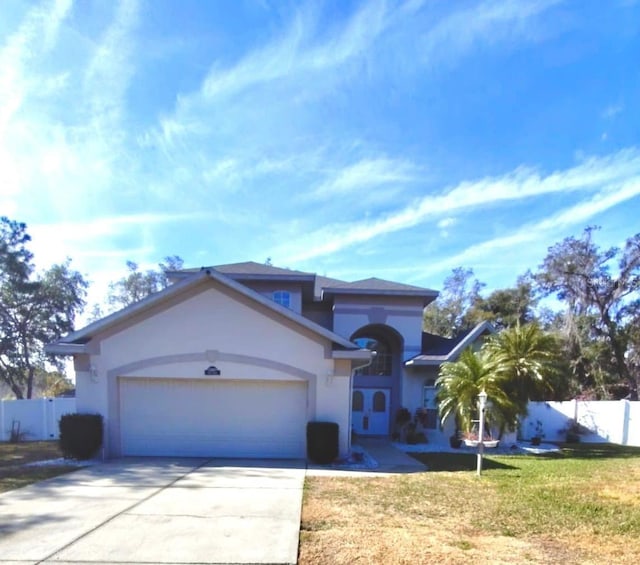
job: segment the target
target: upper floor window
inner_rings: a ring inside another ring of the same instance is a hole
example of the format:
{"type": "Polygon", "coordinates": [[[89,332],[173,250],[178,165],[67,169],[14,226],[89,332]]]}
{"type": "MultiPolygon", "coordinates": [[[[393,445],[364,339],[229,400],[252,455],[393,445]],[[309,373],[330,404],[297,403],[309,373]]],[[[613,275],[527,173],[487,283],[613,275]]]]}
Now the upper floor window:
{"type": "Polygon", "coordinates": [[[272,297],[273,301],[287,308],[291,308],[291,296],[290,292],[282,290],[278,290],[273,293],[272,297]]]}
{"type": "Polygon", "coordinates": [[[361,375],[366,375],[370,376],[377,375],[390,376],[392,373],[392,355],[391,350],[387,343],[373,338],[364,337],[353,340],[359,347],[375,351],[376,355],[369,366],[359,369],[356,374],[361,375]]]}

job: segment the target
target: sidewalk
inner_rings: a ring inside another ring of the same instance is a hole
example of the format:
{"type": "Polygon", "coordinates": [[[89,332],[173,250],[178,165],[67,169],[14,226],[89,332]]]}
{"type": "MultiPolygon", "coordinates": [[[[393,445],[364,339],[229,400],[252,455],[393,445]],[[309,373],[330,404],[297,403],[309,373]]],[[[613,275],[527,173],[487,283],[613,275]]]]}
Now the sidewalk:
{"type": "Polygon", "coordinates": [[[427,467],[418,461],[392,445],[388,438],[358,438],[356,444],[362,448],[378,465],[374,468],[350,468],[346,467],[338,468],[316,465],[309,461],[307,471],[307,476],[328,476],[351,477],[374,476],[423,472],[427,471],[427,467]]]}

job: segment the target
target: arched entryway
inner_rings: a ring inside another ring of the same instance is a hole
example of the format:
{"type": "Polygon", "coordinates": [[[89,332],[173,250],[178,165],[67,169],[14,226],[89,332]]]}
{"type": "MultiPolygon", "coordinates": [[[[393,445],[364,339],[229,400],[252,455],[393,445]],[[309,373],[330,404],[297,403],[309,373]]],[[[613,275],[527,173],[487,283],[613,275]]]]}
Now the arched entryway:
{"type": "Polygon", "coordinates": [[[401,374],[402,368],[401,362],[402,338],[392,327],[377,324],[362,327],[352,335],[351,339],[361,347],[374,351],[376,355],[369,366],[359,369],[355,374],[352,395],[352,428],[355,433],[361,435],[383,436],[389,434],[391,423],[400,399],[401,374]]]}

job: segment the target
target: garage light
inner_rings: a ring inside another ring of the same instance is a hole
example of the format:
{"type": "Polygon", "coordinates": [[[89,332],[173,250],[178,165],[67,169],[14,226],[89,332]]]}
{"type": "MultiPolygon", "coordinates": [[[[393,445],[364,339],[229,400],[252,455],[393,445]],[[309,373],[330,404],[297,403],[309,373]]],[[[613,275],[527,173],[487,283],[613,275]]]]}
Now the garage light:
{"type": "Polygon", "coordinates": [[[217,367],[213,366],[209,366],[209,367],[205,369],[204,374],[207,376],[219,375],[222,373],[221,372],[217,367]]]}

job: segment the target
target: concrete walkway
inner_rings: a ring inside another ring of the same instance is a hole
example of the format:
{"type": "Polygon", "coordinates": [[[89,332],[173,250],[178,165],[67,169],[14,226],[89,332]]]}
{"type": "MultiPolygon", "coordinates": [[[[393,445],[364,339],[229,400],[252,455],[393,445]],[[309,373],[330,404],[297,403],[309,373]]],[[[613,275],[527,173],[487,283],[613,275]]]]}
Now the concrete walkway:
{"type": "Polygon", "coordinates": [[[384,475],[425,472],[428,468],[418,461],[397,448],[393,445],[388,438],[371,438],[359,437],[356,444],[363,448],[371,458],[375,460],[378,464],[377,468],[365,469],[335,468],[324,466],[320,466],[308,463],[307,476],[333,476],[350,477],[384,475]]]}
{"type": "Polygon", "coordinates": [[[221,563],[296,563],[305,462],[301,461],[244,461],[192,459],[147,459],[125,459],[92,467],[0,495],[0,564],[23,565],[42,563],[148,564],[221,563]]]}
{"type": "Polygon", "coordinates": [[[369,454],[374,459],[378,462],[378,471],[389,473],[408,473],[423,472],[427,470],[426,466],[404,452],[393,446],[387,438],[359,438],[358,442],[369,454]]]}

